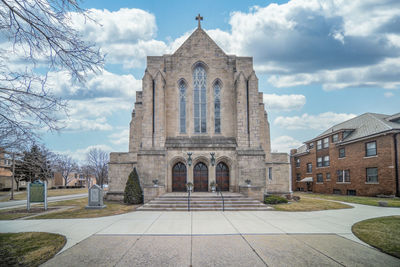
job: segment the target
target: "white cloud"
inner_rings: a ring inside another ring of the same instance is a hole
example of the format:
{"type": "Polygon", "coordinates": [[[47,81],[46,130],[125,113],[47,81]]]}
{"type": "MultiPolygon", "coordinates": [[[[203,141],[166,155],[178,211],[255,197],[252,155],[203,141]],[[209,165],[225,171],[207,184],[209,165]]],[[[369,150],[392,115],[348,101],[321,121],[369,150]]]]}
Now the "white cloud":
{"type": "Polygon", "coordinates": [[[297,140],[290,136],[280,136],[280,137],[273,139],[271,143],[271,148],[272,152],[283,152],[290,153],[290,149],[296,148],[302,145],[302,142],[297,140]]]}
{"type": "Polygon", "coordinates": [[[80,164],[86,164],[87,154],[90,150],[95,148],[100,149],[108,153],[112,152],[113,150],[111,147],[103,144],[98,144],[100,145],[91,145],[84,148],[77,149],[75,150],[55,151],[53,152],[60,154],[67,155],[71,157],[80,164]]]}
{"type": "Polygon", "coordinates": [[[110,135],[109,134],[110,142],[117,145],[128,145],[129,141],[129,129],[124,129],[124,130],[116,132],[110,135]]]}
{"type": "Polygon", "coordinates": [[[287,95],[267,94],[263,94],[263,101],[267,110],[270,111],[282,111],[299,110],[305,105],[306,101],[306,97],[303,95],[297,95],[295,94],[287,95]]]}
{"type": "Polygon", "coordinates": [[[362,0],[348,1],[310,0],[292,0],[284,4],[270,4],[265,7],[254,7],[248,12],[233,12],[230,19],[231,33],[224,32],[218,29],[207,31],[225,51],[243,56],[253,56],[255,61],[255,70],[271,74],[269,81],[275,87],[288,87],[315,83],[322,84],[325,90],[343,89],[349,87],[371,87],[398,88],[400,84],[399,66],[400,58],[400,33],[398,25],[400,10],[400,2],[396,1],[384,0],[379,2],[362,0]]]}
{"type": "Polygon", "coordinates": [[[309,129],[318,130],[325,130],[330,127],[341,122],[348,120],[355,117],[355,114],[338,113],[330,112],[327,112],[316,115],[310,115],[306,113],[300,116],[295,116],[289,117],[279,116],[274,120],[274,124],[289,130],[309,129]]]}
{"type": "Polygon", "coordinates": [[[136,79],[133,75],[120,75],[104,70],[101,74],[97,75],[92,74],[87,77],[87,81],[85,85],[78,85],[72,83],[67,72],[62,71],[49,73],[48,78],[48,83],[53,89],[54,94],[68,101],[68,113],[69,117],[61,120],[66,130],[81,131],[108,131],[112,129],[111,125],[107,121],[107,117],[118,111],[130,112],[134,105],[136,91],[141,90],[141,81],[136,79]]]}
{"type": "Polygon", "coordinates": [[[61,121],[62,124],[66,125],[64,129],[64,130],[77,131],[107,131],[112,130],[112,126],[108,124],[106,118],[104,117],[100,117],[93,119],[75,118],[71,118],[61,121]]]}
{"type": "Polygon", "coordinates": [[[394,96],[395,95],[391,92],[385,92],[384,95],[386,98],[389,98],[394,96]]]}
{"type": "Polygon", "coordinates": [[[125,68],[129,68],[142,67],[146,56],[154,54],[155,55],[163,54],[168,48],[165,42],[156,40],[157,25],[154,15],[144,10],[132,8],[122,8],[116,11],[89,9],[90,17],[96,21],[86,20],[77,14],[72,14],[72,19],[74,27],[78,30],[87,41],[94,42],[101,47],[101,51],[106,55],[106,63],[121,64],[125,68]]]}

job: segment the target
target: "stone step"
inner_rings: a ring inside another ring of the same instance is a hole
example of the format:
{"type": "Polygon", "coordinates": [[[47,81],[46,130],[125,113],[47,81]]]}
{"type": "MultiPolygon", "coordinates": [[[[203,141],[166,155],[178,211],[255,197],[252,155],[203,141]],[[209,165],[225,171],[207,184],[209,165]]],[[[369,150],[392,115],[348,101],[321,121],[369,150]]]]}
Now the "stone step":
{"type": "MultiPolygon", "coordinates": [[[[195,195],[191,195],[190,198],[209,198],[211,199],[216,198],[220,199],[222,197],[219,195],[211,195],[203,196],[195,195]]],[[[173,199],[188,198],[188,195],[177,196],[173,196],[165,195],[167,196],[163,195],[165,196],[160,196],[157,198],[168,199],[173,199]]],[[[230,195],[224,196],[226,195],[222,196],[226,199],[236,198],[239,199],[243,198],[247,198],[249,197],[243,196],[234,196],[230,195]]]]}
{"type": "MultiPolygon", "coordinates": [[[[183,201],[164,201],[154,200],[150,203],[155,204],[173,204],[177,203],[182,204],[187,204],[188,202],[187,200],[183,201]]],[[[238,204],[254,204],[261,203],[258,201],[253,201],[249,200],[251,201],[225,201],[225,204],[231,204],[229,203],[238,204]]],[[[223,202],[221,201],[190,201],[190,202],[192,205],[197,204],[220,204],[223,202]]]]}
{"type": "MultiPolygon", "coordinates": [[[[188,196],[185,194],[167,194],[166,195],[160,196],[153,200],[138,208],[138,210],[147,211],[188,211],[188,196]]],[[[272,207],[267,206],[259,201],[240,194],[230,193],[224,196],[224,206],[226,211],[242,210],[270,210],[272,207]]],[[[190,211],[221,211],[223,203],[221,196],[209,193],[202,194],[198,193],[190,197],[190,211]]]]}
{"type": "MultiPolygon", "coordinates": [[[[162,198],[159,197],[154,199],[154,200],[171,201],[181,201],[189,199],[187,197],[183,198],[162,198]]],[[[199,200],[203,200],[218,201],[223,199],[220,197],[218,198],[190,198],[190,199],[195,201],[199,200]]],[[[224,198],[224,200],[231,201],[238,201],[249,200],[253,200],[255,199],[244,197],[246,198],[224,198]]]]}
{"type": "MultiPolygon", "coordinates": [[[[188,207],[188,205],[182,204],[153,204],[147,205],[147,204],[142,207],[155,207],[159,208],[163,207],[167,208],[172,207],[188,207]]],[[[265,207],[265,205],[261,204],[228,204],[230,205],[225,205],[225,207],[265,207]]],[[[198,204],[194,205],[189,205],[192,207],[215,207],[219,208],[222,207],[222,204],[217,204],[219,205],[213,204],[198,204]]]]}
{"type": "MultiPolygon", "coordinates": [[[[262,211],[273,210],[273,208],[266,206],[262,207],[255,207],[257,208],[245,207],[243,208],[237,207],[231,208],[233,207],[225,207],[225,211],[262,211]]],[[[138,208],[138,210],[143,211],[188,211],[187,206],[186,208],[178,207],[167,208],[163,207],[161,208],[147,207],[141,206],[143,207],[138,208]]],[[[194,208],[191,208],[190,211],[222,211],[222,207],[216,207],[212,208],[208,207],[198,207],[194,208]]]]}

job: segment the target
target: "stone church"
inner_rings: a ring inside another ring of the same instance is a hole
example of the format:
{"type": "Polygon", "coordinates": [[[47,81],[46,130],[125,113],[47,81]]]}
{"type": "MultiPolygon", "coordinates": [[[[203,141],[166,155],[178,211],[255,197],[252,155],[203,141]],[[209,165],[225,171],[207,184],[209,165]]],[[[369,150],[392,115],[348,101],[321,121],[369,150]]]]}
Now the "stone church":
{"type": "Polygon", "coordinates": [[[130,125],[129,152],[122,153],[116,152],[110,154],[109,171],[109,186],[108,199],[122,199],[124,190],[129,173],[136,167],[144,194],[145,202],[166,192],[185,192],[187,183],[192,182],[195,192],[210,191],[210,185],[215,182],[221,191],[239,192],[261,200],[264,193],[277,194],[291,194],[289,156],[285,153],[271,153],[269,124],[263,101],[263,94],[258,89],[258,80],[254,70],[252,57],[241,57],[226,54],[207,34],[201,27],[198,16],[198,27],[191,35],[172,55],[154,56],[147,56],[147,66],[142,82],[142,91],[138,91],[130,125]]]}

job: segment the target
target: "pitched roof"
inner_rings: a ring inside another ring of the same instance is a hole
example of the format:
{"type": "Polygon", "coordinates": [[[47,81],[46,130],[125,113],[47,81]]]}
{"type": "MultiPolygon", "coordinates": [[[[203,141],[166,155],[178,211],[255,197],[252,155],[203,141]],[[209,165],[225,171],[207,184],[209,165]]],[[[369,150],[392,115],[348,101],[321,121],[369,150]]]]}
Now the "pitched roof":
{"type": "Polygon", "coordinates": [[[174,53],[173,55],[178,55],[191,54],[191,50],[195,48],[196,47],[203,47],[207,49],[208,50],[213,50],[217,53],[222,55],[226,55],[225,53],[215,42],[202,28],[197,28],[184,42],[174,53]]]}
{"type": "Polygon", "coordinates": [[[393,130],[400,130],[400,113],[392,115],[388,115],[375,113],[365,113],[361,115],[341,123],[335,125],[322,133],[312,140],[318,139],[331,133],[346,130],[352,131],[342,142],[347,142],[373,135],[393,130]]]}

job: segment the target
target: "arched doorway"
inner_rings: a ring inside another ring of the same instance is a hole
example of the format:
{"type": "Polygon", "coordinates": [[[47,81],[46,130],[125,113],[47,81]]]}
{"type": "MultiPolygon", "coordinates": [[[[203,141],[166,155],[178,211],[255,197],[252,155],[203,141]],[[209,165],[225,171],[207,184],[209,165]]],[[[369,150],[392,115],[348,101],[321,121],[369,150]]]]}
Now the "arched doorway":
{"type": "Polygon", "coordinates": [[[178,191],[182,192],[186,191],[186,166],[181,162],[179,162],[175,164],[172,170],[172,191],[178,191]]]}
{"type": "Polygon", "coordinates": [[[197,192],[207,192],[208,190],[208,169],[206,165],[204,163],[200,162],[194,166],[194,191],[197,192]]]}
{"type": "Polygon", "coordinates": [[[216,182],[218,186],[218,188],[222,191],[229,191],[229,169],[227,165],[225,163],[221,162],[217,164],[216,171],[216,182]]]}

